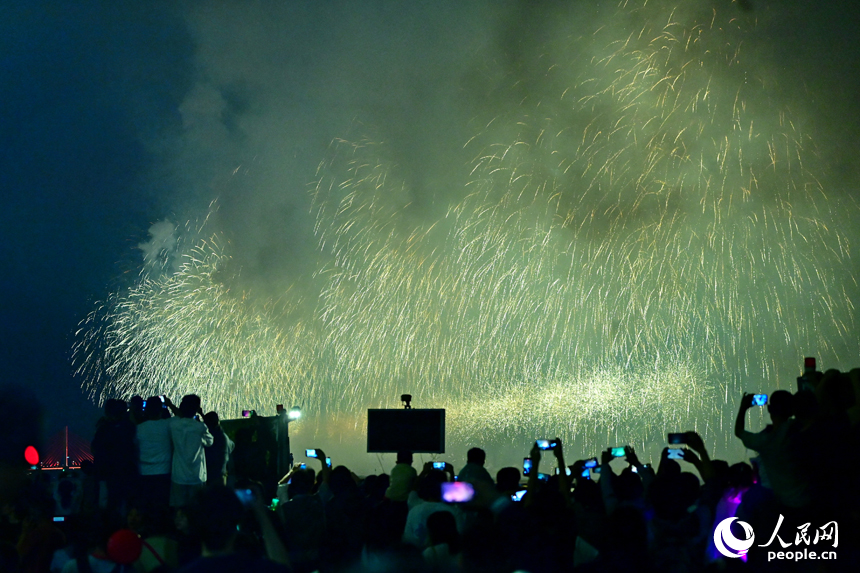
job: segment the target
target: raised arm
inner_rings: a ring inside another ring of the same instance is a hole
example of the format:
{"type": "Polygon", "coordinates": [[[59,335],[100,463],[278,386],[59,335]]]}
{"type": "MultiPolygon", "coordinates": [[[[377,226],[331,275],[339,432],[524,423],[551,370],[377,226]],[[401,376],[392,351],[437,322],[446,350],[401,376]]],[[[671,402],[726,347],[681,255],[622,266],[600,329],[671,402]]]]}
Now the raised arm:
{"type": "Polygon", "coordinates": [[[634,467],[642,482],[643,488],[646,494],[655,476],[653,469],[642,464],[638,458],[637,454],[632,446],[625,446],[625,458],[629,465],[634,467]]]}
{"type": "Polygon", "coordinates": [[[534,495],[538,488],[540,483],[538,478],[540,459],[541,461],[541,451],[535,442],[532,447],[529,456],[532,461],[532,465],[527,483],[527,492],[523,500],[524,507],[531,506],[534,495]]]}
{"type": "Polygon", "coordinates": [[[445,462],[445,467],[443,471],[448,475],[448,481],[452,481],[451,482],[455,481],[455,471],[454,466],[449,463],[445,462]]]}
{"type": "Polygon", "coordinates": [[[325,452],[321,449],[316,449],[317,458],[321,464],[321,470],[322,478],[324,483],[328,483],[331,474],[331,470],[326,462],[326,456],[325,452]]]}
{"type": "Polygon", "coordinates": [[[601,453],[600,476],[598,483],[600,488],[604,503],[606,514],[609,515],[615,508],[617,504],[617,499],[614,492],[614,487],[613,480],[614,474],[609,463],[613,458],[611,448],[608,448],[601,453]]]}
{"type": "Polygon", "coordinates": [[[198,423],[201,424],[203,432],[202,435],[202,442],[205,447],[208,447],[214,445],[214,438],[209,431],[208,427],[203,421],[203,412],[201,407],[198,412],[199,418],[198,423]]]}
{"type": "Polygon", "coordinates": [[[752,407],[752,394],[744,393],[742,398],[735,425],[735,436],[741,439],[745,430],[745,419],[747,411],[752,407]]]}
{"type": "Polygon", "coordinates": [[[267,557],[274,562],[289,566],[290,564],[288,553],[279,535],[271,522],[268,509],[264,506],[262,491],[256,487],[254,489],[254,500],[251,504],[251,510],[259,525],[267,557]]]}
{"type": "Polygon", "coordinates": [[[701,436],[696,431],[688,431],[686,434],[686,442],[690,449],[699,455],[688,460],[696,467],[704,481],[709,481],[714,477],[714,473],[710,458],[701,436]]]}
{"type": "Polygon", "coordinates": [[[165,395],[164,402],[165,406],[169,409],[172,415],[177,417],[180,415],[178,407],[174,405],[170,399],[166,396],[165,395]]]}
{"type": "Polygon", "coordinates": [[[557,461],[559,472],[559,480],[558,480],[560,492],[565,501],[566,505],[570,506],[570,491],[571,487],[570,482],[570,476],[567,475],[568,468],[565,464],[561,439],[556,437],[555,442],[557,444],[553,451],[557,461]]]}

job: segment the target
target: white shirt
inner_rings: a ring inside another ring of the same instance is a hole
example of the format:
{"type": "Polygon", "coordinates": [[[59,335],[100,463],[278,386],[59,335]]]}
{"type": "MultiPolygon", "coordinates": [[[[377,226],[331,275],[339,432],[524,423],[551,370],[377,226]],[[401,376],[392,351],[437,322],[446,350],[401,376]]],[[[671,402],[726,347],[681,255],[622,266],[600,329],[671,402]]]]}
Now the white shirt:
{"type": "Polygon", "coordinates": [[[170,418],[165,419],[151,420],[141,423],[137,428],[137,437],[139,445],[140,459],[140,475],[162,475],[171,473],[172,461],[172,444],[170,426],[170,418]]]}
{"type": "Polygon", "coordinates": [[[454,515],[458,531],[462,534],[464,527],[464,514],[456,505],[443,502],[426,502],[426,501],[409,510],[402,540],[405,543],[411,544],[421,548],[425,547],[427,542],[427,518],[433,513],[440,511],[446,511],[454,515]]]}
{"type": "Polygon", "coordinates": [[[173,417],[169,419],[173,449],[171,481],[181,485],[197,485],[205,483],[207,478],[204,447],[213,445],[214,440],[205,424],[192,418],[173,417]]]}

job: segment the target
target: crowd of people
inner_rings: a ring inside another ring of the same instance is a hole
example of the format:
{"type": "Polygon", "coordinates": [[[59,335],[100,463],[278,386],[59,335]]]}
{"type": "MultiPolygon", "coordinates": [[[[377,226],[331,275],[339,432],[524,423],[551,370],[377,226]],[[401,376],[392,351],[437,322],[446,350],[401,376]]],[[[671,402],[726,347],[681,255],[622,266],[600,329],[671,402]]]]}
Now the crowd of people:
{"type": "Polygon", "coordinates": [[[671,433],[656,464],[642,463],[633,447],[610,447],[593,457],[568,464],[561,439],[535,441],[526,452],[528,469],[503,466],[493,477],[486,467],[486,452],[479,447],[468,448],[462,466],[440,461],[416,466],[412,452],[401,451],[389,473],[360,477],[341,464],[331,468],[322,449],[313,451],[320,467],[295,466],[275,484],[241,477],[242,447],[228,437],[214,411],[204,414],[198,396],[184,396],[177,408],[167,397],[107,401],[92,441],[93,462],[70,472],[23,471],[11,461],[23,439],[15,433],[1,450],[0,570],[12,572],[148,572],[293,571],[298,573],[353,571],[497,572],[616,571],[860,571],[860,498],[858,452],[860,369],[846,373],[833,370],[810,376],[795,394],[781,389],[767,396],[741,395],[734,433],[754,457],[733,463],[713,458],[705,441],[696,431],[671,433]],[[765,403],[771,423],[758,433],[746,430],[747,411],[765,403]]]}

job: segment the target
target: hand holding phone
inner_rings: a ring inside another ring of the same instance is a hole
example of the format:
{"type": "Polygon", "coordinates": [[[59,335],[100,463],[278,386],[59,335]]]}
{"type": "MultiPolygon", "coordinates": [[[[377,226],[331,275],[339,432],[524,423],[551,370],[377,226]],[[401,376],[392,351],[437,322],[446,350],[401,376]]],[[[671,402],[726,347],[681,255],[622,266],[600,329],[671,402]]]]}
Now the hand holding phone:
{"type": "Polygon", "coordinates": [[[747,410],[752,407],[752,396],[754,395],[744,392],[742,395],[740,403],[740,410],[745,412],[747,410]]]}
{"type": "Polygon", "coordinates": [[[637,454],[632,446],[625,446],[625,458],[628,464],[635,467],[640,464],[637,454]]]}
{"type": "Polygon", "coordinates": [[[695,431],[687,431],[686,434],[686,445],[692,450],[700,452],[705,452],[705,447],[704,442],[701,436],[695,431]]]}
{"type": "Polygon", "coordinates": [[[539,464],[541,460],[542,456],[542,450],[538,446],[536,441],[532,446],[528,456],[532,461],[533,464],[539,464]]]}
{"type": "Polygon", "coordinates": [[[751,402],[753,407],[762,407],[766,405],[768,400],[768,394],[753,394],[751,402]]]}

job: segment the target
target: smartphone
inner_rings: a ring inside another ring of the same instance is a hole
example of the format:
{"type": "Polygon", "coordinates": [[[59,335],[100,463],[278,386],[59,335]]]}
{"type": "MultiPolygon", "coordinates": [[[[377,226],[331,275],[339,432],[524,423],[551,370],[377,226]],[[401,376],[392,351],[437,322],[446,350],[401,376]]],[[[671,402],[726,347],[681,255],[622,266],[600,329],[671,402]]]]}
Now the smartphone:
{"type": "Polygon", "coordinates": [[[306,449],[306,457],[315,458],[319,457],[318,456],[316,450],[317,449],[306,449]]]}
{"type": "Polygon", "coordinates": [[[527,457],[523,459],[523,475],[526,476],[530,475],[532,467],[532,462],[531,458],[527,457]]]}
{"type": "Polygon", "coordinates": [[[471,501],[474,496],[474,490],[471,484],[467,482],[442,482],[442,501],[449,503],[462,503],[471,501]]]}
{"type": "Polygon", "coordinates": [[[63,522],[65,521],[65,517],[63,516],[54,516],[53,518],[53,522],[63,522]]]}
{"type": "Polygon", "coordinates": [[[669,445],[686,444],[686,433],[669,433],[668,436],[667,441],[669,445]]]}
{"type": "Polygon", "coordinates": [[[611,455],[617,458],[626,456],[625,455],[625,447],[614,447],[612,448],[611,449],[611,455]]]}
{"type": "Polygon", "coordinates": [[[535,441],[537,445],[540,450],[554,450],[557,446],[557,442],[554,440],[543,439],[539,439],[535,441]]]}
{"type": "Polygon", "coordinates": [[[512,501],[517,502],[522,500],[524,496],[527,492],[527,490],[520,490],[511,495],[511,497],[512,501]]]}
{"type": "Polygon", "coordinates": [[[159,398],[163,405],[164,404],[166,403],[166,395],[160,395],[159,398]]]}
{"type": "Polygon", "coordinates": [[[300,463],[299,466],[300,469],[307,469],[307,464],[305,463],[300,463]]]}
{"type": "Polygon", "coordinates": [[[433,462],[433,469],[442,470],[446,469],[445,468],[446,464],[445,462],[433,462]]]}
{"type": "Polygon", "coordinates": [[[537,479],[544,481],[548,481],[550,477],[550,474],[542,473],[538,473],[537,477],[539,478],[537,479]]]}
{"type": "Polygon", "coordinates": [[[330,470],[332,467],[331,457],[326,457],[325,460],[326,465],[330,470]]]}
{"type": "Polygon", "coordinates": [[[586,469],[583,469],[581,474],[580,477],[586,479],[590,479],[590,471],[592,471],[588,468],[584,468],[586,469]]]}
{"type": "Polygon", "coordinates": [[[667,458],[677,460],[684,460],[684,450],[681,448],[669,448],[667,458]]]}
{"type": "Polygon", "coordinates": [[[584,461],[584,466],[582,467],[589,468],[594,468],[598,466],[598,461],[596,457],[592,458],[584,461]]]}
{"type": "Polygon", "coordinates": [[[755,394],[752,398],[752,406],[764,406],[767,404],[768,394],[755,394]]]}
{"type": "Polygon", "coordinates": [[[242,413],[242,417],[245,418],[249,418],[251,415],[251,410],[243,410],[242,413]]]}
{"type": "Polygon", "coordinates": [[[242,502],[243,506],[249,506],[254,500],[254,496],[252,490],[248,489],[234,489],[235,493],[239,500],[242,502]]]}
{"type": "Polygon", "coordinates": [[[147,404],[147,402],[145,399],[142,403],[142,409],[145,409],[147,404]]]}

